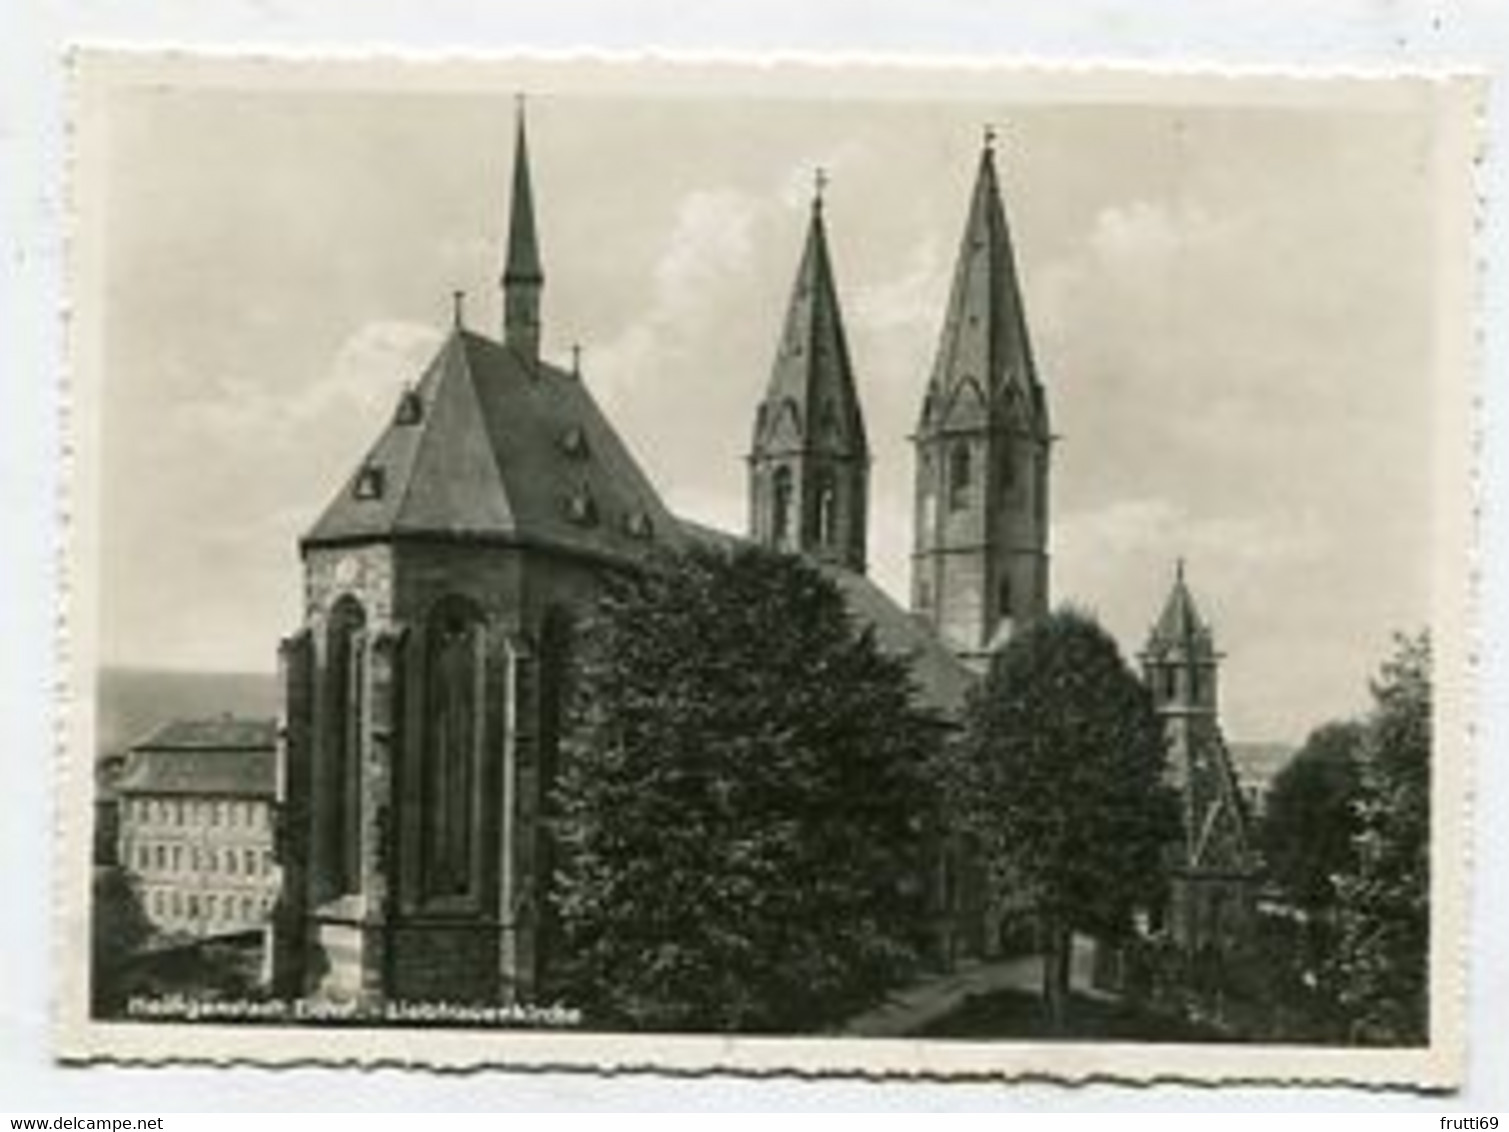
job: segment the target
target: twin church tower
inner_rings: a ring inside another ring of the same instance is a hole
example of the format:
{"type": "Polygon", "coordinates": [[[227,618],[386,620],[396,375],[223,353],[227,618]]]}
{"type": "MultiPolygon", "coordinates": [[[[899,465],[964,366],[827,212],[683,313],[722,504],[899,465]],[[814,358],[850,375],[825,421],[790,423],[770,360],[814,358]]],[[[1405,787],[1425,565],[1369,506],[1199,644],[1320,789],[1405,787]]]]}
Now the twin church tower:
{"type": "MultiPolygon", "coordinates": [[[[469,328],[460,310],[431,361],[398,395],[386,425],[301,541],[304,605],[301,622],[279,647],[283,697],[278,762],[280,900],[274,921],[273,970],[278,993],[351,999],[529,1000],[561,953],[552,900],[556,853],[550,817],[577,632],[610,579],[650,568],[659,554],[732,539],[674,515],[595,400],[577,359],[558,366],[540,348],[545,281],[522,114],[518,122],[499,339],[469,328]]],[[[920,696],[943,715],[956,714],[988,651],[1046,608],[1049,422],[1030,349],[991,139],[983,146],[937,354],[917,423],[916,520],[910,613],[865,577],[871,456],[830,253],[821,185],[749,455],[750,539],[817,559],[885,648],[909,659],[920,696]]]]}
{"type": "MultiPolygon", "coordinates": [[[[913,439],[917,451],[910,606],[962,660],[977,668],[1011,629],[1045,612],[1048,601],[1048,508],[1051,435],[1046,400],[1034,362],[999,183],[993,134],[986,132],[938,346],[913,439]]],[[[870,452],[830,254],[820,176],[803,252],[765,397],[758,407],[750,456],[750,537],[763,544],[795,551],[859,573],[866,567],[870,452]]]]}

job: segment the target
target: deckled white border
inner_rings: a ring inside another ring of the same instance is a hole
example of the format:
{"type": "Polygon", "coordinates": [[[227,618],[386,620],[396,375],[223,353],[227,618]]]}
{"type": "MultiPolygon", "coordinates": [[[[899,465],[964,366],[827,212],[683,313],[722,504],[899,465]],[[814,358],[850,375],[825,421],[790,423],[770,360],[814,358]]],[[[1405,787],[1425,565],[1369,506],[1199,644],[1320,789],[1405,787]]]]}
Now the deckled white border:
{"type": "Polygon", "coordinates": [[[70,378],[65,399],[66,622],[60,625],[62,736],[58,761],[56,1049],[63,1060],[450,1067],[568,1067],[594,1071],[733,1072],[957,1078],[1390,1084],[1442,1089],[1459,1083],[1464,1057],[1468,799],[1471,754],[1473,501],[1475,371],[1474,273],[1470,256],[1476,206],[1469,172],[1478,153],[1484,85],[1464,74],[1336,72],[1308,75],[1194,67],[1162,72],[1084,65],[1051,67],[974,58],[947,61],[582,54],[487,59],[466,56],[293,54],[279,56],[89,51],[73,57],[70,294],[85,304],[69,318],[70,378]],[[101,311],[89,307],[100,273],[99,133],[90,124],[112,89],[149,82],[188,87],[543,91],[782,98],[977,99],[1059,104],[1137,100],[1145,103],[1387,106],[1403,99],[1428,99],[1438,115],[1433,156],[1441,255],[1434,432],[1433,619],[1437,670],[1432,927],[1431,1045],[1422,1050],[1365,1050],[1280,1046],[920,1041],[907,1039],[777,1039],[389,1029],[357,1030],[95,1022],[87,1019],[88,912],[95,658],[101,311]]]}

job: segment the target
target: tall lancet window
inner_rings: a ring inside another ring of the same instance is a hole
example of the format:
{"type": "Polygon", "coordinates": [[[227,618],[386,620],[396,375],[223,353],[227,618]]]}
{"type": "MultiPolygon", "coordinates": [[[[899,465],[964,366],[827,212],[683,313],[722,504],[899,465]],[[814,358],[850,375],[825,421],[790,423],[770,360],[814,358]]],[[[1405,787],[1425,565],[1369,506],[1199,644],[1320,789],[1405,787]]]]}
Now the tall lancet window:
{"type": "Polygon", "coordinates": [[[954,445],[949,454],[948,498],[949,510],[958,511],[968,509],[970,502],[972,471],[972,458],[969,443],[960,441],[954,445]]]}
{"type": "Polygon", "coordinates": [[[465,896],[471,892],[480,745],[483,669],[481,619],[478,609],[468,600],[453,596],[439,601],[430,615],[427,635],[424,726],[425,740],[422,749],[422,851],[424,891],[431,897],[465,896]]]}
{"type": "Polygon", "coordinates": [[[781,466],[776,469],[772,478],[772,521],[771,532],[774,544],[779,547],[788,546],[791,542],[792,509],[793,497],[793,477],[789,467],[781,466]]]}
{"type": "Polygon", "coordinates": [[[817,492],[817,541],[820,546],[832,546],[836,540],[836,488],[832,473],[823,473],[819,480],[817,492]]]}
{"type": "Polygon", "coordinates": [[[921,462],[919,473],[921,496],[921,518],[919,535],[931,535],[936,518],[938,486],[935,481],[935,464],[930,454],[923,452],[920,457],[921,462]]]}
{"type": "Polygon", "coordinates": [[[331,885],[335,895],[360,891],[362,744],[366,694],[365,613],[356,599],[348,595],[341,598],[332,609],[328,625],[326,685],[328,689],[327,716],[328,723],[324,782],[323,845],[331,885]]]}

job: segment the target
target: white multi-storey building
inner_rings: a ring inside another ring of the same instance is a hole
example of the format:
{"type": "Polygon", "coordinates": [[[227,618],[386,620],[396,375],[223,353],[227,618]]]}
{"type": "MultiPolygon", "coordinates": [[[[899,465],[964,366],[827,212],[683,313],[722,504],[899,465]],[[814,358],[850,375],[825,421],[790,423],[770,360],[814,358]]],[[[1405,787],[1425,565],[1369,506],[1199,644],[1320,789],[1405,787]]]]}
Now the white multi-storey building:
{"type": "Polygon", "coordinates": [[[180,720],[163,725],[131,748],[117,788],[119,803],[119,863],[131,879],[143,909],[155,927],[166,934],[202,937],[234,933],[261,926],[270,916],[278,891],[279,871],[274,861],[272,808],[275,780],[275,725],[271,720],[222,719],[180,720]]]}

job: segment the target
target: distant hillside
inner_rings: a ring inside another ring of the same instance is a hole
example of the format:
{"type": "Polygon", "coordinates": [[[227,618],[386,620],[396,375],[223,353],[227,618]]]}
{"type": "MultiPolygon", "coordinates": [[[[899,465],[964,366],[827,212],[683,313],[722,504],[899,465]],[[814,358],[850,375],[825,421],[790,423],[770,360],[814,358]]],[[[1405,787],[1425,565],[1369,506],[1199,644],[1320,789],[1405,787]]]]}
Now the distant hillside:
{"type": "Polygon", "coordinates": [[[1267,742],[1234,741],[1227,744],[1237,774],[1244,788],[1265,794],[1274,779],[1297,751],[1291,744],[1267,742]]]}
{"type": "Polygon", "coordinates": [[[272,718],[278,711],[277,677],[272,673],[245,673],[166,671],[124,668],[103,668],[99,674],[97,716],[97,756],[122,753],[127,746],[161,724],[173,718],[211,717],[226,714],[251,718],[272,718]]]}

